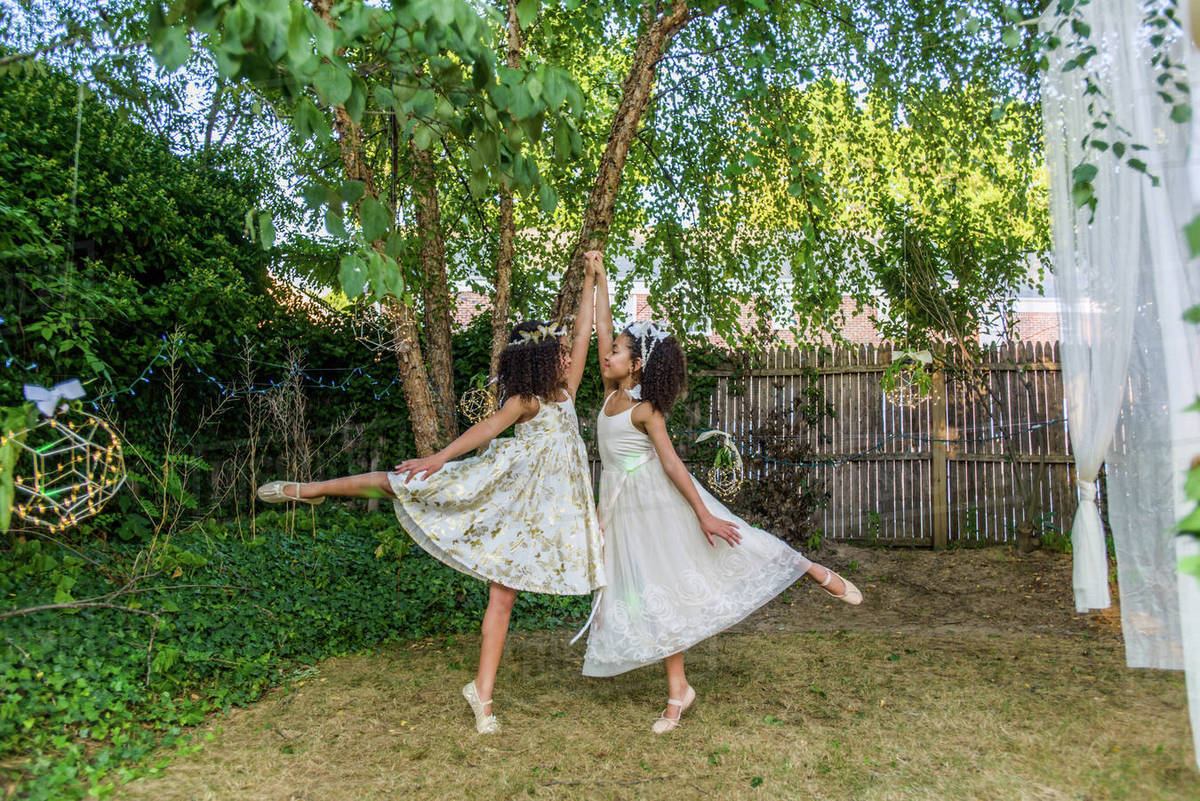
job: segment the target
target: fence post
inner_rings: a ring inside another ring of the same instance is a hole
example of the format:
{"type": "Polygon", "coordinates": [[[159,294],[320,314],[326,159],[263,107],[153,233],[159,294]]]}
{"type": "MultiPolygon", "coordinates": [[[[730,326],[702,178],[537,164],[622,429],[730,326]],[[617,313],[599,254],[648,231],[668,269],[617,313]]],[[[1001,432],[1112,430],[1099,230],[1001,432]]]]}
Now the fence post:
{"type": "Polygon", "coordinates": [[[949,516],[948,493],[948,468],[947,389],[944,371],[938,370],[932,374],[931,397],[931,483],[932,505],[932,536],[934,550],[948,547],[949,516]]]}

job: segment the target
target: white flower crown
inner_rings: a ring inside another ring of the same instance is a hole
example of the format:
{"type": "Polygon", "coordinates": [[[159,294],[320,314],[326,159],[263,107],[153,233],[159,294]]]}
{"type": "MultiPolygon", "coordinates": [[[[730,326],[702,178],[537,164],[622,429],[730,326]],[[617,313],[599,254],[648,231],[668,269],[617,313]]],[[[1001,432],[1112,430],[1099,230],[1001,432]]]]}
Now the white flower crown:
{"type": "Polygon", "coordinates": [[[643,365],[647,364],[654,347],[671,335],[666,327],[665,323],[661,324],[653,321],[640,321],[632,324],[626,328],[626,333],[638,340],[642,354],[642,361],[643,365]]]}
{"type": "Polygon", "coordinates": [[[528,344],[535,344],[540,343],[549,338],[555,338],[566,335],[568,332],[565,326],[550,323],[548,324],[539,324],[536,329],[529,331],[523,331],[517,332],[521,339],[509,342],[508,347],[516,347],[528,344]]]}

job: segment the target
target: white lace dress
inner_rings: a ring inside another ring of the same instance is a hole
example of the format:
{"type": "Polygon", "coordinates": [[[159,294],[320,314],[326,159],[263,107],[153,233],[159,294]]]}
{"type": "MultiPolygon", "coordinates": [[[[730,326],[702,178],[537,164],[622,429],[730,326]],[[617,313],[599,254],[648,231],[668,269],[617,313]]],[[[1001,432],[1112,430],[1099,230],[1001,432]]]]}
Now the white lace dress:
{"type": "Polygon", "coordinates": [[[573,403],[569,396],[564,402],[542,402],[536,417],[516,425],[513,438],[496,439],[481,456],[450,462],[432,476],[405,483],[405,476],[389,473],[397,518],[415,542],[433,556],[458,571],[514,589],[549,594],[582,595],[604,585],[602,538],[594,509],[590,470],[573,403]]]}
{"type": "Polygon", "coordinates": [[[605,412],[607,397],[597,422],[597,439],[603,466],[600,491],[600,516],[605,528],[604,568],[609,584],[598,593],[583,668],[584,676],[612,676],[643,666],[680,652],[741,620],[788,587],[811,567],[812,562],[777,538],[737,517],[693,479],[706,507],[717,517],[735,522],[743,539],[737,547],[718,540],[716,547],[710,546],[691,507],[663,470],[649,438],[632,424],[632,408],[610,417],[605,412]]]}

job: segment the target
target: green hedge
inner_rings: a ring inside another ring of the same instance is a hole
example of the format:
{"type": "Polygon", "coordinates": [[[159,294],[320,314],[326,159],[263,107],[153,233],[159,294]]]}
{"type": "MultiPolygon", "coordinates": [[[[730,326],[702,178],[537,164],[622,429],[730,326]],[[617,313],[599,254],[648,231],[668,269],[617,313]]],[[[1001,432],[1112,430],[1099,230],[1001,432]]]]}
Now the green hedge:
{"type": "MultiPolygon", "coordinates": [[[[390,640],[473,630],[478,626],[488,596],[485,584],[449,569],[413,546],[399,561],[388,550],[399,527],[389,510],[367,515],[340,509],[321,509],[313,529],[306,512],[296,515],[297,529],[289,534],[285,515],[272,512],[258,517],[255,536],[216,523],[175,538],[151,563],[155,575],[137,585],[147,591],[112,599],[160,616],[148,665],[147,654],[154,622],[149,616],[113,609],[47,610],[0,621],[0,758],[5,784],[17,782],[20,795],[36,799],[61,799],[106,792],[116,778],[137,771],[154,746],[187,743],[187,728],[210,712],[251,702],[299,667],[327,657],[366,649],[390,640]]],[[[39,540],[17,540],[0,554],[0,586],[8,610],[104,595],[122,586],[138,550],[129,544],[71,549],[39,540]]],[[[587,616],[588,598],[520,595],[514,613],[514,628],[555,627],[587,616]]]]}

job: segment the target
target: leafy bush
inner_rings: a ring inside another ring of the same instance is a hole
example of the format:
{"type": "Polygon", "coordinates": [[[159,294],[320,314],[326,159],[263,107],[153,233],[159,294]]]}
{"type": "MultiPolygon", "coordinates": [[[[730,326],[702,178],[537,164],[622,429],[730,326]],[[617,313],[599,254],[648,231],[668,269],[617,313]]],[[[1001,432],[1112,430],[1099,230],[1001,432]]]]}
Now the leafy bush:
{"type": "MultiPolygon", "coordinates": [[[[101,794],[116,776],[128,775],[155,746],[187,744],[186,726],[200,722],[208,712],[251,702],[298,667],[330,656],[368,649],[386,641],[476,629],[487,602],[486,585],[447,568],[414,546],[399,560],[374,554],[400,527],[389,513],[361,516],[345,509],[322,509],[310,531],[291,534],[284,512],[260,515],[253,538],[229,525],[211,523],[178,536],[150,557],[149,570],[129,593],[111,598],[111,604],[137,611],[101,607],[45,610],[0,620],[0,749],[3,779],[29,798],[58,799],[80,797],[90,789],[101,794]]],[[[126,585],[147,553],[130,544],[77,546],[23,538],[0,554],[0,587],[8,610],[108,596],[126,585]]],[[[514,611],[514,627],[554,627],[587,616],[588,598],[522,595],[514,611]]]]}
{"type": "Polygon", "coordinates": [[[821,536],[814,530],[813,517],[828,501],[829,493],[811,463],[817,458],[812,447],[803,441],[802,428],[815,429],[825,417],[834,414],[834,408],[823,396],[814,371],[808,375],[804,388],[788,408],[776,410],[766,417],[762,425],[751,433],[749,447],[743,456],[749,479],[730,507],[752,524],[770,532],[797,549],[811,551],[820,546],[821,536]]]}

